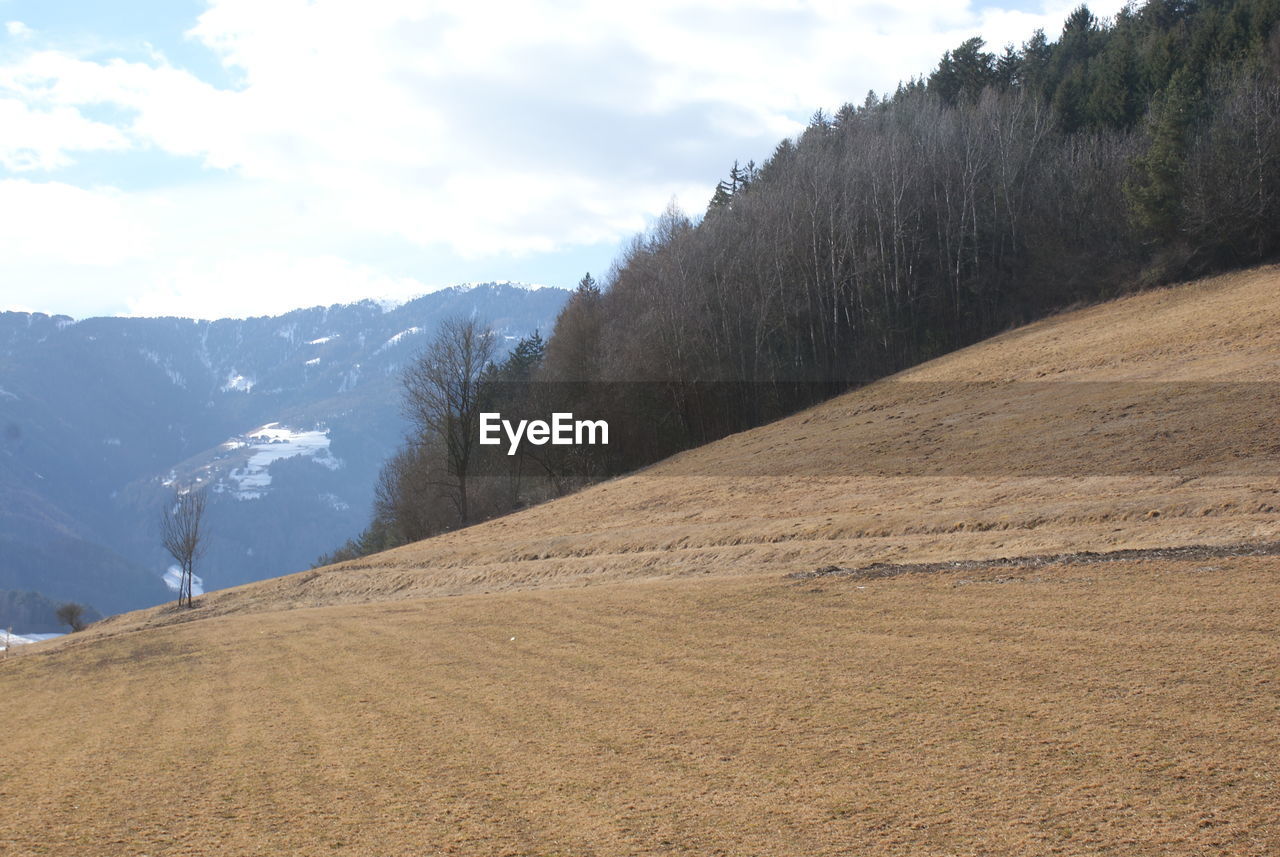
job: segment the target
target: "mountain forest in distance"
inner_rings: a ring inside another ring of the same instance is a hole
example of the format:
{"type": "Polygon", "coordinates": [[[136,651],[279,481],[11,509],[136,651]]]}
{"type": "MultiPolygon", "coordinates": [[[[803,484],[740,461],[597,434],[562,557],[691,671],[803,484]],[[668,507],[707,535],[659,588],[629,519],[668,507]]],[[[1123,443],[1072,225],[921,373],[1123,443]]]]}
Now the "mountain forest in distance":
{"type": "Polygon", "coordinates": [[[61,626],[54,613],[61,602],[75,601],[106,616],[169,601],[173,585],[165,571],[174,561],[161,545],[158,524],[176,489],[198,486],[209,490],[208,548],[196,573],[211,590],[299,571],[366,525],[378,468],[405,434],[399,399],[400,376],[441,318],[478,315],[499,333],[499,354],[535,330],[548,330],[567,297],[567,290],[491,283],[438,290],[396,306],[369,301],[295,310],[284,315],[214,320],[124,317],[75,319],[36,313],[0,312],[0,628],[23,633],[56,632],[61,626]]]}
{"type": "Polygon", "coordinates": [[[470,417],[480,410],[544,419],[554,410],[610,420],[610,445],[481,455],[453,428],[423,424],[381,469],[370,527],[321,562],[349,559],[493,517],[796,411],[830,396],[1073,304],[1272,259],[1280,242],[1280,0],[1149,0],[1102,22],[1083,5],[1070,15],[1056,41],[1037,30],[1021,47],[992,51],[976,37],[946,53],[932,73],[828,114],[819,109],[799,138],[783,140],[763,164],[734,165],[699,219],[671,207],[645,234],[636,236],[600,283],[587,275],[562,311],[548,340],[530,336],[499,364],[476,365],[470,417]]]}

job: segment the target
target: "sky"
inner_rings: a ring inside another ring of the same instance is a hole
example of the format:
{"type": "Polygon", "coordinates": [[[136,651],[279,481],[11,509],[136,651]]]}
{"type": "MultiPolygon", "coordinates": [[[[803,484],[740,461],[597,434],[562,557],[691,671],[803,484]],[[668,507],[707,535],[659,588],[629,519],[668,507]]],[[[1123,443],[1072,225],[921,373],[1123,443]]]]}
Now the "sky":
{"type": "MultiPolygon", "coordinates": [[[[638,3],[532,0],[440,3],[404,0],[0,0],[0,310],[37,311],[81,318],[100,315],[243,317],[368,298],[399,300],[465,282],[511,281],[571,288],[585,272],[603,274],[627,239],[646,228],[672,201],[696,217],[735,160],[763,162],[781,139],[799,133],[817,107],[829,112],[933,69],[942,52],[977,34],[993,49],[1024,42],[1038,27],[1055,39],[1076,0],[939,0],[932,2],[837,0],[648,0],[638,3]]],[[[1119,11],[1121,0],[1100,0],[1089,7],[1104,18],[1119,11]]]]}

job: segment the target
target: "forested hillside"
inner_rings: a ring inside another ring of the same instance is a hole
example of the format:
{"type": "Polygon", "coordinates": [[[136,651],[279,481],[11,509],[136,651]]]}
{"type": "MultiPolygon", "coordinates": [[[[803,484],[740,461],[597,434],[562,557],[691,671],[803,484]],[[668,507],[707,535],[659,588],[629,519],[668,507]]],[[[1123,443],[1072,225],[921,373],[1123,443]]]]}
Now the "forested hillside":
{"type": "MultiPolygon", "coordinates": [[[[819,109],[799,137],[782,141],[764,164],[734,164],[701,217],[670,208],[647,233],[637,236],[598,285],[589,275],[564,309],[548,342],[526,342],[525,360],[488,373],[504,410],[545,417],[554,409],[608,418],[615,431],[609,447],[566,454],[491,463],[487,472],[502,479],[507,500],[487,506],[493,514],[755,425],[1063,307],[1113,296],[1125,290],[1255,263],[1276,256],[1280,244],[1280,0],[1153,0],[1103,22],[1081,5],[1054,40],[1037,31],[1022,46],[991,50],[976,37],[944,55],[932,73],[828,114],[819,109]]],[[[429,521],[408,522],[405,511],[432,505],[421,496],[458,490],[456,474],[444,476],[449,439],[418,437],[384,471],[372,528],[348,553],[379,549],[471,522],[441,502],[429,521]]]]}

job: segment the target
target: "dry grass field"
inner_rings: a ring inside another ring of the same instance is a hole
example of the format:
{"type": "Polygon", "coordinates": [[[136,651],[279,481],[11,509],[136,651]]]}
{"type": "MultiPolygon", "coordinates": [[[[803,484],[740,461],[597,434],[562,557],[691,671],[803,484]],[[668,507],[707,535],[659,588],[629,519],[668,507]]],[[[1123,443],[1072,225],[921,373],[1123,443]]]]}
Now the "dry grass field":
{"type": "Polygon", "coordinates": [[[1022,328],[799,414],[542,507],[371,558],[212,594],[185,615],[166,607],[113,618],[67,640],[35,645],[0,663],[0,854],[698,855],[1280,854],[1280,558],[1173,558],[1003,566],[889,576],[788,577],[823,567],[1270,541],[1280,538],[1280,269],[1266,268],[1124,299],[1022,328]]]}
{"type": "Polygon", "coordinates": [[[905,576],[882,580],[791,581],[770,576],[651,582],[233,615],[12,659],[0,675],[6,726],[0,758],[0,837],[13,855],[436,855],[809,855],[1280,854],[1280,634],[1280,580],[1274,559],[1179,563],[1148,562],[905,576]]]}

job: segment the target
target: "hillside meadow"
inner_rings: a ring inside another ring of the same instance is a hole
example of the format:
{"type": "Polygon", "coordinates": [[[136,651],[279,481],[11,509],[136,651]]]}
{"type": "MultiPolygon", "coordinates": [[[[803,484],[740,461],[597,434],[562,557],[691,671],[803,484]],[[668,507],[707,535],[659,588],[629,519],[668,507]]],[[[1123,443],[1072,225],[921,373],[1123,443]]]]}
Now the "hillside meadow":
{"type": "Polygon", "coordinates": [[[1270,267],[1148,293],[1052,317],[767,425],[540,507],[362,560],[205,595],[190,612],[168,606],[111,618],[67,639],[31,646],[0,663],[0,836],[14,854],[704,855],[1270,854],[1279,851],[1280,561],[1230,549],[1280,539],[1276,381],[1280,378],[1280,269],[1270,267]],[[1064,558],[880,575],[855,571],[869,565],[1054,555],[1064,558]],[[1071,553],[1219,545],[1221,550],[1087,562],[1071,553]]]}

